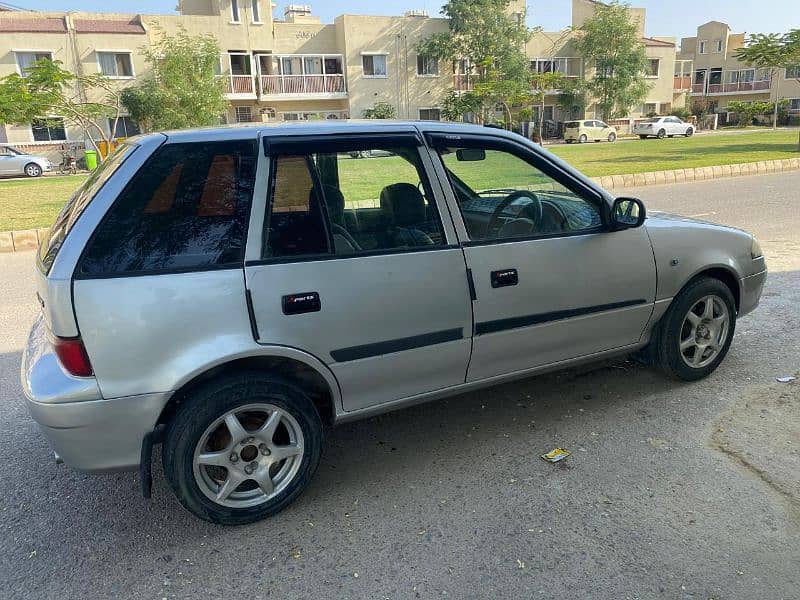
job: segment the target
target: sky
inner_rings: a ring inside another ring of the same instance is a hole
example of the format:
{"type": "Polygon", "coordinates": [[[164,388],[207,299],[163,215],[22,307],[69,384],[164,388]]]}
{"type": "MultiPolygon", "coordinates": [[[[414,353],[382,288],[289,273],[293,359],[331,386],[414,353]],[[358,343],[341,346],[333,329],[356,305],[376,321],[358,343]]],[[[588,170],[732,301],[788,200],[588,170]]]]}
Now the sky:
{"type": "MultiPolygon", "coordinates": [[[[800,28],[800,0],[668,0],[633,0],[631,5],[647,8],[647,35],[684,37],[694,35],[697,26],[710,20],[727,22],[735,32],[783,32],[792,28],[800,28]]],[[[345,13],[358,14],[400,15],[408,9],[424,9],[433,17],[438,14],[444,0],[315,0],[293,1],[297,3],[311,4],[313,13],[321,17],[324,22],[332,22],[337,15],[345,13]]],[[[70,10],[107,11],[112,5],[114,12],[173,13],[177,0],[116,0],[110,4],[107,0],[2,0],[19,8],[60,11],[70,10]]],[[[571,0],[528,0],[529,24],[543,27],[546,31],[558,31],[570,25],[571,0]]],[[[276,0],[276,15],[281,15],[284,6],[292,0],[276,0]]]]}

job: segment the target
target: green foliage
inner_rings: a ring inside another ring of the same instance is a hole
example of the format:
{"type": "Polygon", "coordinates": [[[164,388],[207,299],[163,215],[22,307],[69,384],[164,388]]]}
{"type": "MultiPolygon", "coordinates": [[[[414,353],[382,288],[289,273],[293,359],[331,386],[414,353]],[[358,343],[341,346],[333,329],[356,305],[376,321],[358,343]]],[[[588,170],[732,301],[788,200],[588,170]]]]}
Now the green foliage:
{"type": "Polygon", "coordinates": [[[121,110],[121,99],[122,89],[119,83],[100,74],[76,75],[64,69],[61,62],[42,58],[26,70],[25,76],[13,74],[0,79],[0,122],[27,126],[33,119],[56,115],[61,116],[66,123],[78,126],[95,145],[98,139],[110,144],[121,110]],[[107,133],[107,119],[114,121],[114,127],[107,133]]]}
{"type": "Polygon", "coordinates": [[[185,30],[181,30],[174,36],[162,34],[157,42],[143,51],[151,70],[149,75],[139,85],[124,94],[124,106],[145,131],[194,127],[218,124],[227,107],[223,90],[223,82],[214,74],[219,63],[220,49],[213,35],[189,35],[185,30]]]}
{"type": "Polygon", "coordinates": [[[581,79],[567,79],[557,99],[557,104],[562,111],[567,114],[567,118],[576,118],[583,115],[587,102],[587,92],[585,82],[581,79]]]}
{"type": "Polygon", "coordinates": [[[459,121],[468,113],[480,114],[482,107],[482,99],[473,92],[460,93],[452,90],[445,95],[440,104],[442,117],[446,120],[455,121],[459,121]]]}
{"type": "Polygon", "coordinates": [[[669,113],[669,115],[677,117],[685,121],[691,116],[691,111],[684,107],[674,107],[669,113]]]}
{"type": "Polygon", "coordinates": [[[483,116],[487,109],[499,103],[503,108],[507,119],[506,126],[510,126],[510,106],[529,100],[529,68],[524,46],[531,34],[524,21],[509,14],[509,0],[449,0],[443,7],[441,13],[448,19],[449,31],[434,34],[420,42],[417,47],[417,53],[449,61],[465,61],[473,71],[474,89],[465,103],[459,102],[449,95],[443,101],[444,108],[443,113],[447,118],[461,118],[465,112],[475,112],[483,116]],[[456,109],[462,107],[470,108],[458,114],[456,109]]]}
{"type": "Polygon", "coordinates": [[[593,68],[594,73],[587,83],[589,91],[597,100],[597,104],[605,120],[626,116],[631,108],[645,99],[650,86],[645,79],[647,60],[644,46],[638,37],[636,24],[630,20],[626,5],[622,5],[615,1],[607,5],[597,3],[595,14],[584,23],[575,42],[577,50],[584,58],[588,67],[593,68]]]}
{"type": "Polygon", "coordinates": [[[763,101],[752,102],[738,101],[730,101],[727,106],[727,110],[737,115],[739,127],[746,127],[753,124],[756,116],[762,116],[772,114],[775,108],[775,103],[763,101]]]}
{"type": "Polygon", "coordinates": [[[392,119],[396,118],[396,110],[393,104],[385,102],[378,102],[372,107],[364,110],[363,113],[364,118],[369,119],[392,119]]]}

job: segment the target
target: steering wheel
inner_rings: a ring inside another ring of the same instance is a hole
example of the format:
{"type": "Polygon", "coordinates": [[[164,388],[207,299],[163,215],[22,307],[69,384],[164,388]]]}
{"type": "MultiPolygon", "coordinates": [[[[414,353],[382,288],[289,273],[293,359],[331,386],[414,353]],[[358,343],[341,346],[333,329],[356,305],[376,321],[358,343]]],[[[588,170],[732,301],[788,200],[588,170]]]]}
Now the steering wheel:
{"type": "Polygon", "coordinates": [[[487,227],[487,232],[496,233],[502,229],[498,222],[506,208],[520,198],[525,198],[531,201],[521,208],[519,215],[512,218],[515,220],[520,220],[531,221],[531,232],[541,223],[543,215],[543,210],[541,201],[533,192],[526,190],[519,190],[510,194],[500,202],[494,210],[487,227]]]}

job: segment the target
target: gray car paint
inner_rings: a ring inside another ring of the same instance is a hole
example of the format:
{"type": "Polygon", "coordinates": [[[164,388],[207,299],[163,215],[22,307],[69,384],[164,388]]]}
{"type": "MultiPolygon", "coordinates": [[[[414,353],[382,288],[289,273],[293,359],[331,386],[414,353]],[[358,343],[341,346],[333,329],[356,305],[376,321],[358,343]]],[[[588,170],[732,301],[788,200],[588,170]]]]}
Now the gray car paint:
{"type": "MultiPolygon", "coordinates": [[[[483,360],[495,367],[475,365],[474,376],[465,382],[471,326],[464,262],[459,249],[397,255],[396,263],[375,257],[269,266],[269,283],[280,290],[303,291],[301,283],[322,285],[331,307],[329,321],[290,326],[281,323],[266,295],[254,303],[262,336],[258,344],[251,333],[245,300],[245,278],[254,289],[268,283],[256,268],[154,276],[72,281],[72,275],[84,245],[122,188],[158,146],[164,143],[258,138],[274,133],[320,134],[433,131],[477,134],[514,140],[596,191],[610,207],[613,197],[546,151],[510,133],[471,126],[415,123],[324,124],[215,129],[149,135],[132,140],[138,147],[100,191],[72,229],[48,276],[40,275],[39,288],[46,322],[38,322],[36,340],[41,340],[42,330],[61,336],[82,335],[97,375],[84,379],[88,389],[97,385],[97,397],[71,403],[67,391],[73,383],[63,369],[53,370],[52,350],[29,341],[23,368],[23,385],[32,413],[68,462],[81,468],[101,470],[136,466],[135,448],[157,420],[171,393],[212,367],[245,356],[280,356],[295,359],[315,369],[329,385],[338,421],[348,420],[498,382],[639,348],[647,342],[652,325],[668,307],[670,298],[699,270],[713,265],[729,268],[739,280],[752,276],[746,287],[756,303],[764,275],[750,255],[750,236],[724,227],[651,218],[643,229],[597,234],[598,244],[592,244],[594,290],[574,278],[551,298],[541,295],[532,310],[522,297],[498,305],[503,311],[536,311],[545,307],[573,307],[597,298],[617,299],[616,287],[625,286],[647,301],[644,305],[530,328],[510,344],[486,344],[483,360]],[[403,335],[462,326],[466,339],[382,357],[336,363],[329,356],[336,344],[370,340],[353,298],[372,293],[368,310],[383,317],[375,337],[403,335]],[[113,434],[123,437],[124,451],[111,457],[101,455],[90,435],[111,417],[124,419],[131,412],[128,424],[112,427],[113,434]],[[378,292],[364,281],[359,265],[377,265],[381,283],[400,281],[404,288],[378,292]],[[601,275],[616,248],[626,267],[605,280],[601,275]],[[352,272],[360,273],[346,281],[355,288],[352,297],[333,285],[352,272]],[[44,395],[36,391],[46,372],[50,390],[44,395]],[[404,327],[392,319],[400,298],[404,327]],[[578,344],[572,352],[558,345],[559,338],[578,344]],[[680,252],[679,265],[666,273],[668,263],[680,252]],[[654,288],[653,254],[659,277],[657,292],[654,288]],[[423,274],[428,263],[434,263],[430,279],[423,274]],[[502,356],[516,363],[499,367],[502,356]],[[339,337],[326,341],[329,330],[339,337]],[[385,389],[375,383],[389,381],[385,389]]],[[[464,241],[466,231],[449,190],[443,186],[441,167],[425,157],[449,242],[464,241]]],[[[531,255],[522,267],[532,283],[542,276],[551,288],[558,280],[555,249],[546,260],[531,255]]],[[[257,201],[253,206],[246,259],[256,260],[264,209],[257,201]]],[[[490,267],[508,256],[502,248],[483,253],[476,246],[468,249],[470,263],[490,267]]],[[[573,262],[586,260],[580,235],[561,245],[573,262]]],[[[267,158],[260,157],[255,198],[265,193],[267,158]]],[[[525,244],[538,251],[543,243],[502,244],[522,262],[525,244]]],[[[489,296],[483,284],[476,285],[478,294],[489,296]]],[[[491,311],[489,302],[475,311],[491,311]]],[[[472,360],[482,356],[477,346],[472,360]]]]}

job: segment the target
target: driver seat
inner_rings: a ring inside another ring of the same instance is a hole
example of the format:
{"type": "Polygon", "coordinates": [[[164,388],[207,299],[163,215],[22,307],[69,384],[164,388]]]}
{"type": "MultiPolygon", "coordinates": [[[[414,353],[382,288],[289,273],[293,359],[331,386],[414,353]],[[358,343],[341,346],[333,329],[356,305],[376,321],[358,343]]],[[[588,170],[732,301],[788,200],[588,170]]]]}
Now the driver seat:
{"type": "Polygon", "coordinates": [[[388,218],[390,224],[387,234],[393,247],[414,247],[434,245],[433,240],[423,231],[417,227],[426,221],[426,207],[425,200],[417,187],[409,183],[396,183],[384,187],[380,194],[380,205],[383,212],[388,218]]]}

